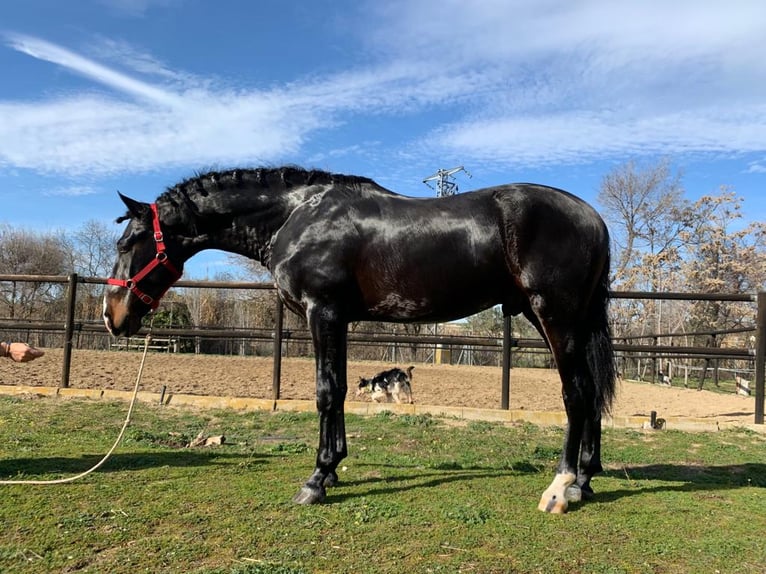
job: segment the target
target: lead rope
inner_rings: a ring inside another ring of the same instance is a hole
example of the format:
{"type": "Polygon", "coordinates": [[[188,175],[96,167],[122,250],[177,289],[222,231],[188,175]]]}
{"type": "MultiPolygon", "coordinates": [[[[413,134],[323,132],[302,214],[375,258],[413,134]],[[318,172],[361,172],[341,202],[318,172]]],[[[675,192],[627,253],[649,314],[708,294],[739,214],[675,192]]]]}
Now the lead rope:
{"type": "Polygon", "coordinates": [[[153,324],[154,316],[152,313],[152,320],[149,327],[149,331],[146,335],[143,353],[127,415],[119,434],[112,447],[99,462],[89,469],[77,475],[67,478],[48,480],[0,480],[0,485],[48,485],[70,483],[82,478],[90,474],[102,466],[110,457],[121,441],[126,430],[130,422],[133,409],[135,405],[140,382],[151,337],[151,329],[153,324]]]}

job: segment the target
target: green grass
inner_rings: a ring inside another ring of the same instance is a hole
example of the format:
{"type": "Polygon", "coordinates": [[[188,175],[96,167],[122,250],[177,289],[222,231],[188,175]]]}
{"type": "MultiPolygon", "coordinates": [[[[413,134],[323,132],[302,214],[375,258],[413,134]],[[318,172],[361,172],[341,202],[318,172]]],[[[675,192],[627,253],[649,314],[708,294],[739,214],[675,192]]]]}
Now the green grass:
{"type": "MultiPolygon", "coordinates": [[[[329,491],[326,505],[299,507],[289,501],[313,468],[318,429],[315,415],[179,410],[140,405],[123,443],[104,468],[78,482],[59,486],[0,486],[0,573],[72,572],[234,574],[531,572],[552,573],[764,573],[766,567],[766,436],[742,429],[706,434],[609,430],[604,433],[604,456],[608,471],[595,479],[596,500],[573,507],[567,516],[551,516],[536,511],[537,500],[552,478],[562,439],[562,429],[447,420],[424,416],[347,417],[350,455],[342,464],[340,485],[329,491]],[[186,450],[180,446],[201,431],[227,435],[224,447],[186,450]]],[[[121,425],[127,404],[47,399],[26,400],[1,397],[0,402],[0,478],[56,478],[80,472],[96,462],[111,445],[121,425]]]]}

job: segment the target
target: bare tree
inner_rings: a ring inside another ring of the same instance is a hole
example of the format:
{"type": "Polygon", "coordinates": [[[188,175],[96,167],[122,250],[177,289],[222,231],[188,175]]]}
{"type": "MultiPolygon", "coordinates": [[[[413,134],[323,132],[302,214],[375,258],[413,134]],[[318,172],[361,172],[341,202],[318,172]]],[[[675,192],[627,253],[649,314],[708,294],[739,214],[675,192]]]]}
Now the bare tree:
{"type": "MultiPolygon", "coordinates": [[[[0,228],[0,273],[5,274],[30,275],[62,275],[67,273],[67,253],[60,241],[54,234],[45,234],[19,229],[3,224],[0,228]]],[[[5,309],[8,316],[12,318],[23,318],[44,317],[53,312],[55,307],[52,303],[60,302],[62,290],[61,284],[38,282],[5,282],[0,285],[0,303],[5,309]]]]}
{"type": "MultiPolygon", "coordinates": [[[[695,225],[685,235],[688,253],[684,269],[688,284],[693,285],[695,290],[711,293],[744,293],[762,290],[766,285],[766,224],[759,222],[741,226],[743,198],[724,186],[720,194],[704,196],[694,203],[695,225]]],[[[742,303],[709,301],[695,303],[691,319],[698,326],[720,329],[725,329],[743,326],[743,321],[752,324],[752,310],[744,309],[742,303]]]]}
{"type": "MultiPolygon", "coordinates": [[[[680,174],[673,172],[668,159],[663,159],[654,164],[638,167],[631,162],[620,166],[603,178],[598,197],[605,218],[609,225],[613,241],[613,287],[618,289],[656,291],[677,289],[680,285],[680,269],[683,255],[684,231],[691,227],[693,215],[681,184],[680,174]]],[[[683,316],[678,304],[671,302],[623,300],[612,304],[612,314],[615,325],[614,333],[624,335],[644,335],[659,331],[663,323],[678,323],[678,318],[683,316]]]]}
{"type": "Polygon", "coordinates": [[[641,168],[630,162],[620,166],[603,178],[598,196],[598,202],[602,206],[604,218],[608,222],[615,246],[613,262],[613,284],[626,289],[658,290],[670,282],[663,274],[677,269],[680,261],[679,248],[682,232],[690,226],[689,204],[684,198],[684,191],[680,181],[680,174],[672,172],[670,163],[666,158],[657,163],[641,168]]]}
{"type": "MultiPolygon", "coordinates": [[[[766,283],[766,259],[763,246],[766,233],[765,224],[741,225],[743,199],[724,187],[719,195],[706,195],[693,204],[684,198],[679,176],[672,173],[666,159],[655,165],[638,170],[632,163],[621,166],[603,179],[599,198],[614,239],[614,287],[626,290],[660,291],[745,292],[762,289],[766,283]]],[[[611,305],[616,337],[648,336],[678,334],[681,344],[722,344],[722,337],[697,336],[693,333],[732,329],[753,322],[753,309],[742,303],[661,301],[617,300],[611,305]]],[[[673,344],[672,338],[662,338],[662,344],[673,344]]]]}
{"type": "Polygon", "coordinates": [[[232,266],[242,271],[242,280],[257,282],[263,282],[272,281],[270,272],[257,261],[246,257],[234,254],[228,254],[228,261],[232,266]]]}
{"type": "Polygon", "coordinates": [[[72,269],[80,275],[105,277],[111,273],[116,252],[115,246],[120,234],[110,226],[97,220],[89,220],[71,234],[72,254],[72,269]]]}
{"type": "MultiPolygon", "coordinates": [[[[58,239],[64,249],[67,256],[66,273],[74,272],[87,277],[105,277],[110,275],[116,252],[115,246],[120,234],[110,226],[96,220],[88,220],[73,232],[59,234],[58,239]]],[[[94,284],[83,284],[78,286],[78,316],[86,320],[100,321],[102,286],[94,284]]]]}

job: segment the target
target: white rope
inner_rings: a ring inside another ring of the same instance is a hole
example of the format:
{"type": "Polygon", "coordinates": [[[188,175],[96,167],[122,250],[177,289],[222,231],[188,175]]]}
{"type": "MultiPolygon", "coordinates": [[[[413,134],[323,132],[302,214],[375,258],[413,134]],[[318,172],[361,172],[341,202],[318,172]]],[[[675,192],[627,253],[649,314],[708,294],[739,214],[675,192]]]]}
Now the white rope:
{"type": "Polygon", "coordinates": [[[73,482],[90,474],[102,466],[107,461],[121,441],[126,430],[130,422],[137,395],[151,336],[150,331],[146,336],[144,349],[127,415],[119,434],[112,447],[99,462],[89,469],[77,475],[66,478],[50,480],[0,480],[0,485],[46,485],[61,484],[73,482]]]}

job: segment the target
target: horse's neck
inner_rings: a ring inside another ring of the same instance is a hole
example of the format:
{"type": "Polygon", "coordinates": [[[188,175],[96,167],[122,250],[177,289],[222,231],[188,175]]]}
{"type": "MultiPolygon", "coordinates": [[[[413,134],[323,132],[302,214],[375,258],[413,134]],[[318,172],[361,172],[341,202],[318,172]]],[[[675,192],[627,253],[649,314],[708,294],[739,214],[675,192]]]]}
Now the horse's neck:
{"type": "Polygon", "coordinates": [[[255,190],[248,193],[224,194],[211,194],[199,204],[199,228],[194,230],[190,256],[205,249],[218,249],[256,259],[268,269],[270,261],[272,238],[286,221],[295,208],[312,196],[324,190],[316,187],[298,187],[278,193],[270,193],[267,189],[262,192],[255,190]]]}

